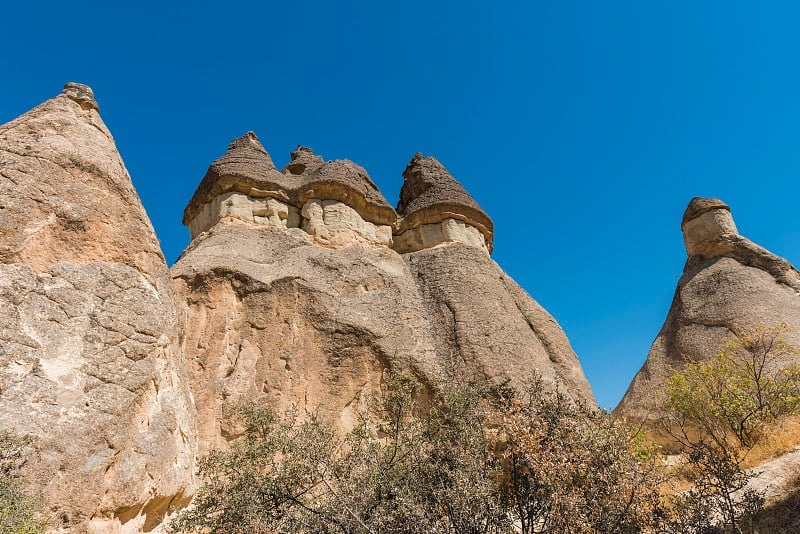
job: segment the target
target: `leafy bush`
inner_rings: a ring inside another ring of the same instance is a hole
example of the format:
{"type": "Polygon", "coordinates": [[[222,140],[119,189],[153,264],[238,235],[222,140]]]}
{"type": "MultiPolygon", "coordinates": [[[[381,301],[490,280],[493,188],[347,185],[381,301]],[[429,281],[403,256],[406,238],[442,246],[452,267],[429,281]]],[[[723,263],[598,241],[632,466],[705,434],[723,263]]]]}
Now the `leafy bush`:
{"type": "Polygon", "coordinates": [[[557,532],[583,533],[597,532],[618,533],[639,532],[658,526],[662,515],[659,487],[665,479],[661,458],[657,449],[645,440],[643,434],[603,412],[587,410],[574,403],[562,394],[548,395],[539,381],[522,399],[508,398],[495,412],[497,425],[504,439],[503,457],[507,460],[508,468],[504,486],[510,513],[522,533],[557,532]]]}
{"type": "Polygon", "coordinates": [[[341,439],[313,415],[303,422],[295,415],[281,421],[268,407],[245,404],[234,409],[231,415],[246,425],[243,437],[233,443],[229,451],[215,451],[201,462],[201,473],[207,478],[192,507],[184,511],[171,526],[180,533],[205,529],[221,533],[295,532],[299,533],[356,532],[500,532],[507,521],[500,515],[496,489],[493,483],[496,474],[494,464],[487,455],[486,436],[478,408],[480,400],[474,388],[444,390],[423,418],[417,403],[419,385],[405,378],[390,379],[387,394],[372,416],[363,413],[356,428],[341,439]]]}
{"type": "Polygon", "coordinates": [[[792,360],[798,353],[797,349],[786,344],[783,338],[788,326],[781,324],[772,328],[763,327],[742,331],[735,335],[718,355],[706,363],[689,359],[684,370],[673,375],[668,382],[667,416],[663,425],[668,434],[681,445],[684,453],[683,473],[693,484],[692,488],[673,498],[674,513],[670,522],[671,533],[757,532],[755,521],[764,504],[763,494],[748,488],[748,483],[756,474],[743,468],[743,462],[749,452],[770,429],[784,418],[797,414],[800,407],[800,367],[792,360]]]}
{"type": "Polygon", "coordinates": [[[785,417],[797,413],[800,406],[800,366],[793,359],[799,354],[797,349],[786,344],[782,335],[789,329],[785,323],[774,327],[760,327],[739,332],[730,340],[719,354],[706,363],[688,358],[685,369],[669,378],[667,409],[680,418],[680,426],[697,428],[719,446],[730,450],[737,447],[750,448],[757,442],[765,426],[773,424],[785,417]]]}
{"type": "Polygon", "coordinates": [[[655,523],[658,479],[655,454],[629,429],[606,414],[582,410],[559,395],[551,399],[537,382],[523,401],[503,392],[490,392],[472,384],[452,384],[440,390],[424,407],[419,404],[420,386],[406,377],[391,377],[379,406],[362,414],[357,428],[340,438],[315,417],[302,420],[296,415],[280,421],[270,409],[253,405],[238,406],[230,415],[244,424],[244,434],[226,451],[216,451],[203,460],[200,473],[207,479],[191,507],[181,513],[172,526],[178,532],[254,533],[269,532],[419,533],[604,532],[636,532],[655,523]]]}

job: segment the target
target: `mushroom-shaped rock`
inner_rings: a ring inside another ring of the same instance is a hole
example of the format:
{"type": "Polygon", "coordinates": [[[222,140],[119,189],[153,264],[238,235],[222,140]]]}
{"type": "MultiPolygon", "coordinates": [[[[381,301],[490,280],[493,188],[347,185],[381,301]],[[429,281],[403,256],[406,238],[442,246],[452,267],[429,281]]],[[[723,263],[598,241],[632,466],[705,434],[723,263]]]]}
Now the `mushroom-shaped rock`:
{"type": "Polygon", "coordinates": [[[394,225],[397,217],[395,211],[387,201],[364,168],[349,160],[339,160],[323,162],[321,157],[315,156],[309,148],[301,147],[293,155],[293,160],[284,170],[296,175],[301,184],[296,193],[298,205],[304,205],[309,199],[332,200],[341,202],[351,207],[366,221],[379,225],[394,225]]]}
{"type": "Polygon", "coordinates": [[[687,270],[706,260],[718,257],[728,257],[736,259],[743,264],[757,267],[771,274],[780,282],[800,291],[800,274],[788,261],[772,253],[739,234],[733,219],[729,206],[719,199],[696,197],[691,200],[684,213],[681,225],[688,257],[687,270]]]}
{"type": "Polygon", "coordinates": [[[691,200],[684,213],[681,225],[684,236],[684,241],[688,256],[700,255],[711,256],[715,255],[715,246],[719,244],[721,237],[739,235],[732,218],[729,206],[718,199],[711,198],[696,197],[691,200]]]}
{"type": "Polygon", "coordinates": [[[240,221],[280,228],[302,228],[319,239],[322,244],[343,245],[350,242],[341,230],[351,230],[370,241],[386,245],[391,243],[393,227],[397,218],[396,214],[363,168],[348,160],[326,162],[309,148],[300,146],[291,154],[292,158],[282,172],[278,170],[254,133],[250,132],[231,143],[227,153],[212,163],[184,212],[184,224],[189,227],[192,240],[221,221],[240,221]]]}
{"type": "Polygon", "coordinates": [[[275,166],[270,156],[253,131],[231,141],[226,153],[212,163],[184,211],[183,223],[189,227],[192,239],[226,217],[238,218],[250,222],[258,222],[255,218],[261,218],[265,222],[276,222],[285,227],[297,213],[289,208],[292,192],[296,189],[298,182],[294,176],[281,173],[275,166]]]}
{"type": "Polygon", "coordinates": [[[664,399],[664,386],[669,376],[681,369],[687,356],[699,360],[708,359],[716,355],[733,333],[746,329],[786,322],[792,330],[785,339],[792,344],[800,344],[800,274],[789,262],[738,234],[728,205],[718,199],[696,197],[690,201],[681,223],[688,257],[666,320],[649,351],[645,364],[635,377],[615,412],[639,420],[656,420],[660,416],[664,399]]]}
{"type": "Polygon", "coordinates": [[[399,232],[399,238],[395,238],[395,248],[400,252],[411,252],[432,246],[445,241],[459,241],[491,251],[493,236],[493,222],[464,188],[436,158],[416,153],[403,173],[404,181],[397,210],[401,218],[399,232]]]}

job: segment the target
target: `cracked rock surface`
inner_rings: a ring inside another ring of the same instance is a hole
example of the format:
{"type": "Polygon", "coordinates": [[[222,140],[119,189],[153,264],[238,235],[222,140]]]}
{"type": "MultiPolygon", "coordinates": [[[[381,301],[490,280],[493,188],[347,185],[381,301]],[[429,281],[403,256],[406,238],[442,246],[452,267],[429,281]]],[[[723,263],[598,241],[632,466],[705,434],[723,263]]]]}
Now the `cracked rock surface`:
{"type": "Polygon", "coordinates": [[[551,389],[558,390],[590,406],[595,406],[594,397],[577,357],[563,331],[553,317],[533,299],[490,258],[483,249],[457,242],[442,245],[403,255],[412,272],[424,302],[422,313],[431,325],[439,359],[457,367],[467,378],[490,384],[499,384],[509,378],[511,386],[523,388],[538,374],[551,389]]]}
{"type": "Polygon", "coordinates": [[[387,247],[356,242],[334,250],[317,245],[302,229],[273,228],[236,222],[218,225],[194,240],[171,270],[185,309],[187,327],[183,347],[197,405],[201,446],[206,449],[223,445],[230,431],[221,425],[223,406],[243,400],[265,400],[282,412],[297,408],[303,414],[316,411],[343,429],[353,428],[362,403],[379,392],[388,367],[407,370],[429,384],[442,374],[429,326],[420,310],[423,305],[410,272],[401,256],[387,247]]]}
{"type": "Polygon", "coordinates": [[[278,171],[253,133],[233,141],[227,154],[214,163],[194,198],[218,203],[195,206],[193,240],[169,272],[154,233],[90,88],[70,83],[62,93],[0,128],[0,427],[37,437],[23,474],[44,497],[55,532],[86,534],[163,532],[170,509],[188,504],[197,488],[195,461],[198,455],[225,444],[241,430],[225,426],[223,408],[239,401],[270,401],[280,414],[296,410],[301,418],[314,411],[343,431],[355,426],[360,411],[382,392],[387,370],[403,370],[419,379],[429,394],[455,375],[482,382],[523,387],[532,376],[541,374],[547,384],[591,405],[595,402],[573,350],[557,323],[489,258],[486,237],[463,213],[478,207],[449,174],[417,184],[421,195],[434,186],[419,231],[422,250],[402,254],[391,248],[396,215],[363,169],[349,161],[325,162],[301,146],[284,172],[278,171]],[[440,225],[439,237],[426,238],[427,225],[440,225]],[[438,194],[458,190],[458,199],[438,194]]]}

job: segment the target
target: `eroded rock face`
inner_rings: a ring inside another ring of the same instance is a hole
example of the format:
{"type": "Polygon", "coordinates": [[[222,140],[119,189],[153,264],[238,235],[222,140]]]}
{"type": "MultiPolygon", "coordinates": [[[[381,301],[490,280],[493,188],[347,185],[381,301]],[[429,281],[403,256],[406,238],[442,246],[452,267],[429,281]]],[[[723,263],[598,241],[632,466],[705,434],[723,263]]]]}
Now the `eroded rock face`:
{"type": "Polygon", "coordinates": [[[300,226],[300,213],[297,208],[272,197],[254,197],[235,191],[221,194],[215,197],[209,202],[203,205],[199,212],[189,222],[190,237],[193,239],[222,221],[236,219],[255,224],[275,227],[296,228],[300,226]]]}
{"type": "Polygon", "coordinates": [[[556,321],[494,262],[483,249],[458,242],[453,242],[403,255],[411,270],[424,301],[423,314],[432,326],[439,357],[446,362],[456,362],[465,376],[492,384],[499,384],[508,379],[513,387],[524,388],[537,374],[548,385],[590,406],[595,406],[594,397],[577,358],[565,334],[556,321]]]}
{"type": "Polygon", "coordinates": [[[301,415],[316,411],[343,431],[352,427],[361,407],[380,392],[387,370],[406,370],[432,391],[455,374],[493,384],[520,385],[539,373],[550,385],[590,404],[594,400],[572,349],[557,323],[490,259],[492,221],[434,158],[415,157],[407,170],[399,218],[361,166],[347,160],[327,162],[301,146],[281,172],[252,132],[232,142],[226,154],[212,164],[183,214],[193,240],[169,274],[151,226],[89,88],[69,83],[63,93],[0,128],[0,364],[0,426],[37,436],[41,454],[29,462],[26,475],[41,490],[61,532],[123,533],[159,530],[170,507],[186,504],[197,487],[194,477],[196,455],[224,445],[237,430],[225,427],[222,408],[241,400],[268,400],[282,412],[298,409],[301,415]]]}
{"type": "Polygon", "coordinates": [[[137,532],[158,526],[170,505],[185,503],[194,490],[195,421],[178,339],[182,325],[176,311],[174,294],[154,232],[88,87],[69,83],[62,93],[0,128],[0,310],[0,426],[37,437],[40,454],[28,463],[26,475],[43,494],[57,527],[70,532],[137,532]]]}
{"type": "Polygon", "coordinates": [[[227,430],[221,426],[223,405],[243,400],[268,400],[283,412],[295,406],[304,414],[319,409],[325,418],[348,429],[366,397],[378,393],[386,368],[402,368],[430,382],[442,374],[429,325],[419,311],[423,306],[409,269],[401,256],[388,248],[356,242],[334,249],[322,247],[301,229],[279,229],[240,223],[218,225],[193,241],[171,271],[185,306],[187,331],[184,346],[200,419],[200,442],[207,448],[223,445],[227,430]]]}
{"type": "MultiPolygon", "coordinates": [[[[301,221],[295,217],[294,212],[311,210],[320,219],[311,227],[332,226],[331,230],[347,228],[366,236],[376,234],[375,227],[392,227],[396,221],[396,214],[363,168],[348,160],[325,161],[308,148],[302,147],[291,153],[292,159],[282,172],[276,169],[271,158],[252,131],[233,141],[224,155],[212,163],[184,212],[184,224],[189,226],[192,239],[221,220],[232,217],[251,222],[261,222],[253,218],[258,216],[265,199],[273,199],[286,206],[287,213],[285,227],[298,227],[301,221]],[[328,202],[320,214],[306,204],[316,201],[328,202]],[[226,204],[236,204],[235,209],[229,209],[226,204]]],[[[385,229],[376,231],[384,239],[385,229]]]]}
{"type": "Polygon", "coordinates": [[[449,242],[460,242],[482,250],[488,255],[489,251],[485,238],[481,232],[475,227],[466,222],[456,219],[448,218],[438,223],[424,224],[406,230],[398,234],[394,239],[393,248],[401,253],[414,252],[449,242]]]}
{"type": "Polygon", "coordinates": [[[184,346],[200,420],[200,442],[203,447],[221,447],[229,431],[221,425],[223,406],[242,400],[264,399],[285,412],[295,405],[303,413],[320,410],[325,418],[345,429],[350,428],[363,400],[378,394],[387,369],[405,369],[433,389],[454,373],[489,384],[510,383],[521,387],[539,373],[547,383],[589,404],[595,402],[576,357],[557,322],[504,273],[482,249],[453,242],[402,256],[388,247],[356,242],[337,248],[324,248],[301,229],[280,229],[242,223],[220,224],[194,241],[171,270],[183,302],[187,302],[184,346]]]}
{"type": "Polygon", "coordinates": [[[713,358],[736,331],[763,325],[772,326],[785,321],[793,330],[786,335],[786,342],[800,345],[800,273],[788,262],[738,234],[728,206],[719,200],[699,198],[692,199],[681,222],[688,258],[665,323],[652,345],[645,364],[635,377],[615,413],[638,419],[649,420],[657,418],[662,409],[664,381],[684,364],[684,355],[700,360],[713,358]]]}
{"type": "Polygon", "coordinates": [[[319,242],[326,245],[344,245],[350,243],[354,237],[359,236],[372,243],[389,246],[392,244],[392,227],[388,225],[377,225],[363,219],[359,213],[345,203],[335,200],[310,199],[304,203],[301,213],[303,221],[301,227],[319,242]]]}
{"type": "MultiPolygon", "coordinates": [[[[387,370],[402,369],[416,376],[433,391],[454,373],[489,384],[510,383],[520,388],[540,374],[549,385],[591,405],[595,401],[575,355],[557,323],[489,258],[491,220],[437,160],[417,155],[408,166],[400,207],[404,217],[399,220],[361,168],[351,162],[327,162],[300,146],[283,172],[286,181],[280,185],[259,144],[250,146],[253,160],[262,161],[261,176],[255,171],[230,191],[273,180],[278,195],[299,211],[299,221],[290,216],[267,223],[256,219],[254,207],[265,201],[250,194],[227,192],[205,203],[219,214],[228,203],[240,206],[214,218],[193,241],[171,271],[185,308],[187,330],[183,344],[199,414],[200,442],[205,449],[223,446],[233,430],[225,428],[222,416],[225,405],[262,398],[284,412],[296,407],[302,413],[316,412],[346,430],[366,399],[379,394],[387,370]]],[[[236,181],[220,172],[217,181],[236,181]]],[[[208,173],[200,189],[208,188],[208,173]]]]}

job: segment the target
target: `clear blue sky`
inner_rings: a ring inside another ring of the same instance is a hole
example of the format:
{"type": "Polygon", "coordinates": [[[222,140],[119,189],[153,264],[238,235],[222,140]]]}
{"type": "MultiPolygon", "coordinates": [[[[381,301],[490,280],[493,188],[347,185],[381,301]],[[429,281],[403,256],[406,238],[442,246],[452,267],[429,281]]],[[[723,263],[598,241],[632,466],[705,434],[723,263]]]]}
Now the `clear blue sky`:
{"type": "Polygon", "coordinates": [[[691,196],[716,196],[730,204],[741,233],[796,264],[800,263],[800,219],[797,208],[800,168],[800,4],[795,2],[691,1],[587,1],[387,2],[352,2],[5,2],[0,19],[4,50],[0,56],[0,124],[59,92],[66,80],[91,84],[171,264],[188,242],[188,232],[180,225],[182,210],[211,161],[223,153],[230,139],[254,129],[280,167],[297,144],[310,146],[327,159],[350,158],[366,168],[391,203],[396,203],[405,164],[417,150],[439,158],[488,212],[496,224],[495,260],[556,317],[573,343],[601,406],[614,407],[643,360],[667,313],[685,258],[679,226],[681,214],[691,196]]]}

